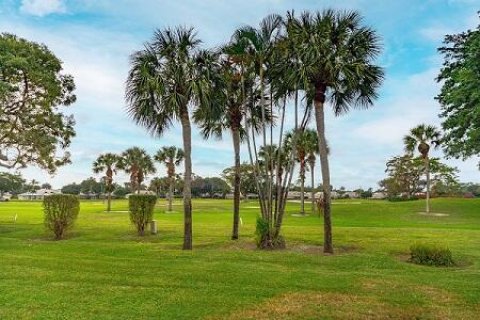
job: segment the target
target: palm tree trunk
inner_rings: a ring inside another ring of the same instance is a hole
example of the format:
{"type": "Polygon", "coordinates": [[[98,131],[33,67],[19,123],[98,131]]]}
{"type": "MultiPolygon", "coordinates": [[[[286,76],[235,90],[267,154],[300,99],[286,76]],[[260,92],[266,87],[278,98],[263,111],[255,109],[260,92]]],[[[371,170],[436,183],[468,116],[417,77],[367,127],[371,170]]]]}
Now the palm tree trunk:
{"type": "Polygon", "coordinates": [[[426,214],[429,214],[430,212],[430,166],[429,159],[428,155],[425,159],[426,177],[426,214]]]}
{"type": "Polygon", "coordinates": [[[311,202],[311,206],[312,214],[315,214],[315,196],[314,173],[314,164],[313,164],[309,167],[311,167],[311,202]]]}
{"type": "Polygon", "coordinates": [[[186,105],[181,112],[181,116],[180,118],[182,127],[183,145],[184,152],[185,156],[185,160],[184,165],[185,165],[184,180],[183,196],[184,216],[184,237],[183,250],[192,250],[192,216],[191,193],[191,176],[192,172],[191,149],[191,126],[188,111],[186,105]]]}
{"type": "Polygon", "coordinates": [[[173,197],[174,189],[174,176],[170,176],[169,179],[170,180],[169,187],[168,204],[168,211],[170,211],[170,213],[173,209],[172,208],[173,197]]]}
{"type": "Polygon", "coordinates": [[[107,195],[107,212],[110,212],[111,210],[111,192],[108,192],[107,195]]]}
{"type": "Polygon", "coordinates": [[[232,128],[232,135],[234,150],[234,164],[235,168],[234,181],[234,208],[233,221],[232,240],[237,240],[239,236],[239,232],[240,206],[240,134],[238,128],[232,128]]]}
{"type": "Polygon", "coordinates": [[[325,88],[316,92],[315,102],[315,115],[317,128],[317,132],[319,140],[319,148],[321,168],[323,189],[324,201],[323,215],[324,217],[324,253],[328,253],[333,254],[332,230],[331,215],[331,203],[330,176],[327,145],[325,134],[325,117],[324,112],[325,92],[325,88]]]}
{"type": "Polygon", "coordinates": [[[305,198],[304,194],[305,190],[305,161],[303,160],[301,160],[300,167],[300,171],[301,189],[300,199],[301,203],[301,210],[300,212],[303,216],[305,213],[305,198]]]}

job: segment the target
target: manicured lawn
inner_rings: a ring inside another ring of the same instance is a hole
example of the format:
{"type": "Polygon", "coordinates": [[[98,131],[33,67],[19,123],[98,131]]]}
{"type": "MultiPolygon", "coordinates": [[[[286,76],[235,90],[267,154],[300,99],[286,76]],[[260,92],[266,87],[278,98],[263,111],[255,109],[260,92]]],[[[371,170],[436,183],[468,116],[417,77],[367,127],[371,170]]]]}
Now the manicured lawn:
{"type": "Polygon", "coordinates": [[[322,221],[317,216],[293,217],[299,205],[292,202],[283,228],[288,247],[285,251],[266,252],[255,250],[253,232],[259,205],[253,201],[242,204],[241,240],[233,242],[229,239],[231,224],[231,202],[227,200],[194,200],[194,249],[191,253],[180,250],[182,242],[182,212],[178,199],[173,213],[165,213],[165,201],[161,199],[155,216],[159,225],[159,234],[139,238],[128,221],[127,201],[114,201],[113,213],[105,213],[102,201],[82,202],[78,222],[65,241],[53,241],[44,229],[41,202],[20,202],[0,203],[0,319],[220,319],[478,319],[480,312],[480,199],[433,199],[432,212],[449,214],[441,217],[431,217],[418,214],[424,207],[423,201],[396,203],[360,200],[338,201],[333,204],[334,242],[337,253],[333,256],[321,255],[322,221]],[[435,268],[415,265],[405,262],[410,245],[417,242],[448,244],[460,266],[451,268],[435,268]]]}

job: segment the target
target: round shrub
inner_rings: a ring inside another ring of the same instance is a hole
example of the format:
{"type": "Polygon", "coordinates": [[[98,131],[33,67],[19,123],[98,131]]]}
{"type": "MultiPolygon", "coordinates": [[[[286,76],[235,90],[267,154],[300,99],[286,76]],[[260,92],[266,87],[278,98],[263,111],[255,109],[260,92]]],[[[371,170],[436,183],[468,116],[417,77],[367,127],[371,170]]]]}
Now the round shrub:
{"type": "Polygon", "coordinates": [[[129,195],[129,203],[130,219],[132,223],[136,226],[138,234],[143,237],[147,224],[153,219],[153,213],[157,198],[155,195],[129,195]]]}
{"type": "Polygon", "coordinates": [[[455,264],[453,260],[451,252],[448,248],[435,245],[420,244],[416,244],[410,247],[410,257],[409,261],[413,263],[424,265],[433,266],[452,266],[455,264]]]}
{"type": "Polygon", "coordinates": [[[78,215],[80,207],[79,201],[77,197],[73,195],[61,194],[57,194],[53,195],[45,196],[43,201],[44,217],[44,223],[47,228],[53,232],[56,240],[59,240],[64,238],[66,231],[72,227],[78,215]]]}

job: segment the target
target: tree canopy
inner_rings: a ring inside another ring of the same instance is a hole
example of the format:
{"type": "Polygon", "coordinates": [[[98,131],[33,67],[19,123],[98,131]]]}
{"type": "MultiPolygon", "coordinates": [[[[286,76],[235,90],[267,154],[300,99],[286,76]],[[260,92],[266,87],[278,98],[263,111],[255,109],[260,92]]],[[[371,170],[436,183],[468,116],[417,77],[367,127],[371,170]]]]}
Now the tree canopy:
{"type": "Polygon", "coordinates": [[[465,158],[480,154],[480,40],[480,24],[476,29],[445,36],[444,46],[438,49],[444,57],[444,63],[437,80],[443,83],[440,94],[436,97],[441,104],[441,112],[440,117],[444,119],[442,125],[445,132],[445,150],[447,155],[459,158],[465,158]]]}
{"type": "Polygon", "coordinates": [[[60,106],[67,106],[75,102],[76,98],[73,93],[75,86],[72,75],[62,74],[62,63],[45,45],[34,43],[10,34],[0,34],[0,166],[7,168],[23,168],[30,164],[34,164],[51,173],[55,172],[57,167],[70,162],[70,154],[66,150],[75,134],[74,127],[74,118],[59,111],[60,106]]]}

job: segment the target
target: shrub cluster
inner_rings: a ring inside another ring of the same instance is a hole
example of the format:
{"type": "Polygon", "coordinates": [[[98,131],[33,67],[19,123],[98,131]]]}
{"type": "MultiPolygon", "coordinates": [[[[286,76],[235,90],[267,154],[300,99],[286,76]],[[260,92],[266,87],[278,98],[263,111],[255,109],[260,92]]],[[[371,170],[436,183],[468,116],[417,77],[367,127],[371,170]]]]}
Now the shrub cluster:
{"type": "Polygon", "coordinates": [[[137,231],[140,236],[143,236],[147,225],[153,218],[153,213],[157,198],[155,195],[129,195],[129,203],[130,219],[132,223],[136,226],[137,231]]]}
{"type": "Polygon", "coordinates": [[[420,244],[416,244],[410,247],[410,257],[409,261],[418,264],[432,266],[452,266],[455,264],[453,260],[451,252],[448,248],[435,245],[420,244]]]}
{"type": "Polygon", "coordinates": [[[45,196],[43,201],[44,215],[44,223],[46,227],[54,233],[56,241],[57,240],[63,239],[67,230],[72,227],[78,215],[80,207],[79,201],[77,197],[73,195],[61,194],[45,196]]]}
{"type": "Polygon", "coordinates": [[[392,197],[388,197],[387,200],[392,202],[396,202],[411,201],[419,200],[420,199],[416,196],[410,197],[394,196],[390,196],[392,197]]]}
{"type": "Polygon", "coordinates": [[[284,249],[286,245],[285,246],[285,241],[283,237],[279,234],[276,238],[270,234],[270,227],[267,221],[261,217],[257,217],[256,225],[255,238],[257,247],[261,249],[284,249]]]}

